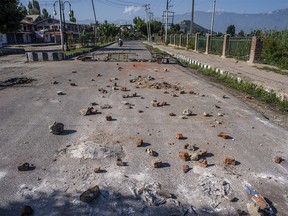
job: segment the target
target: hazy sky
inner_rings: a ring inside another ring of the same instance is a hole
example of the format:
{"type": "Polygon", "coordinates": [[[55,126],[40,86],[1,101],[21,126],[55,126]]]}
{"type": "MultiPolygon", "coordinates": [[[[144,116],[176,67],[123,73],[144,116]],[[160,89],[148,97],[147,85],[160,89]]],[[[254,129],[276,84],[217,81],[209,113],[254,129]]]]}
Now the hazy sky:
{"type": "MultiPolygon", "coordinates": [[[[130,20],[139,15],[141,18],[145,18],[144,4],[150,4],[150,11],[155,15],[153,16],[161,18],[166,6],[166,0],[98,0],[94,0],[97,20],[101,22],[105,20],[111,21],[119,19],[130,20]]],[[[216,10],[220,11],[242,13],[257,13],[270,12],[274,10],[283,9],[288,7],[288,0],[216,0],[216,10]]],[[[77,20],[94,19],[91,0],[69,0],[77,20]]],[[[191,12],[192,0],[169,0],[171,7],[168,9],[176,14],[180,14],[188,12],[191,12]]],[[[214,0],[195,0],[195,11],[212,11],[214,0]]],[[[38,0],[41,8],[46,8],[50,14],[53,14],[53,3],[56,1],[46,0],[38,0]]],[[[20,0],[21,3],[27,6],[29,0],[20,0]]],[[[69,7],[66,3],[65,13],[68,14],[69,7]]],[[[56,5],[56,10],[59,10],[57,3],[56,5]]],[[[59,16],[59,12],[57,16],[59,16]]]]}

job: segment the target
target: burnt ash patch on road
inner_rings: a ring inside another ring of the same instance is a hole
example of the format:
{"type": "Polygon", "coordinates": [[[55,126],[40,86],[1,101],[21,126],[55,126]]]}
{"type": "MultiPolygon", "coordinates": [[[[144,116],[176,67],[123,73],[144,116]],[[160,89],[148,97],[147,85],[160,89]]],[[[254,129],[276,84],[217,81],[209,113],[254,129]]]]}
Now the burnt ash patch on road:
{"type": "Polygon", "coordinates": [[[36,81],[36,79],[25,77],[13,77],[15,78],[10,78],[6,80],[2,81],[0,81],[0,87],[8,87],[18,85],[23,85],[33,83],[31,82],[36,81]]]}

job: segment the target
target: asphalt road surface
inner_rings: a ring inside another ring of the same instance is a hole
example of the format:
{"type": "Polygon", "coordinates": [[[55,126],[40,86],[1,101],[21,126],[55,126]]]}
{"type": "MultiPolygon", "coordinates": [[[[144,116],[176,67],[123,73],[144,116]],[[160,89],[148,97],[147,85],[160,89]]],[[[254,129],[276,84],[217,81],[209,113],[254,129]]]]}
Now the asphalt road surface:
{"type": "Polygon", "coordinates": [[[183,215],[244,215],[248,213],[247,204],[252,200],[245,186],[246,184],[264,196],[276,215],[285,215],[288,211],[288,191],[287,162],[275,163],[274,159],[277,155],[287,159],[288,149],[287,145],[288,135],[286,130],[271,122],[238,99],[213,84],[198,77],[186,68],[176,64],[161,64],[150,62],[151,56],[143,44],[137,41],[125,43],[120,49],[116,44],[95,52],[94,56],[108,56],[108,51],[119,60],[107,61],[99,57],[98,61],[84,62],[75,59],[59,62],[25,63],[25,56],[0,57],[0,114],[1,118],[0,131],[0,215],[19,215],[24,205],[32,206],[35,215],[183,215]],[[184,161],[179,158],[179,152],[186,152],[192,155],[203,148],[208,152],[198,159],[207,159],[208,167],[201,167],[199,161],[184,161]],[[100,189],[100,195],[90,203],[80,201],[80,194],[97,185],[100,189]],[[65,124],[64,132],[60,135],[49,134],[49,125],[56,121],[65,124]],[[91,107],[92,102],[97,114],[84,116],[79,113],[81,109],[91,107]],[[28,171],[18,171],[17,167],[27,162],[34,165],[36,169],[28,171]],[[226,156],[235,158],[237,165],[224,165],[223,161],[226,156]],[[162,161],[161,168],[154,168],[150,163],[154,158],[162,161]],[[180,118],[185,108],[192,111],[191,116],[180,118]],[[136,138],[143,139],[143,147],[135,147],[136,138]],[[16,83],[24,77],[32,79],[30,83],[16,83]],[[117,157],[123,160],[125,166],[116,166],[117,157]],[[228,140],[217,136],[220,132],[226,132],[228,140]],[[188,173],[182,172],[182,165],[189,165],[188,173]],[[176,133],[183,133],[184,139],[176,139],[176,133]],[[154,156],[149,155],[146,151],[148,148],[154,151],[154,156]],[[129,62],[121,61],[124,52],[129,62]],[[93,172],[96,167],[101,167],[101,173],[93,172]],[[107,115],[112,116],[112,121],[105,120],[107,115]],[[57,91],[62,91],[65,95],[57,95],[57,91]]]}

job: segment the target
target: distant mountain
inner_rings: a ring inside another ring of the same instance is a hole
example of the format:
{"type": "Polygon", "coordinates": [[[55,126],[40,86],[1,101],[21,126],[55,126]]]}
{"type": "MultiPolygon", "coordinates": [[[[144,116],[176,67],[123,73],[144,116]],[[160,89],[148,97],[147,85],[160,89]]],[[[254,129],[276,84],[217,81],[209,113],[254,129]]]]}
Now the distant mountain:
{"type": "MultiPolygon", "coordinates": [[[[225,12],[215,12],[214,29],[215,32],[220,32],[225,33],[228,26],[231,25],[235,25],[236,29],[236,33],[242,30],[246,33],[250,33],[251,31],[256,29],[269,30],[288,30],[288,8],[274,11],[268,13],[254,14],[241,14],[225,12]]],[[[195,24],[200,26],[200,28],[210,29],[212,15],[211,12],[195,11],[194,20],[195,24]]],[[[188,13],[175,15],[174,18],[174,24],[180,23],[184,20],[191,20],[191,12],[188,13]]],[[[117,24],[133,24],[133,20],[116,20],[114,21],[108,21],[117,24]]],[[[93,20],[87,20],[79,20],[78,23],[84,24],[88,24],[93,23],[93,20]]]]}
{"type": "MultiPolygon", "coordinates": [[[[282,9],[268,13],[254,14],[241,14],[225,12],[216,12],[214,22],[214,31],[219,32],[225,33],[228,26],[231,25],[235,25],[237,33],[241,30],[244,30],[244,32],[249,33],[253,30],[257,29],[268,30],[284,30],[288,29],[288,9],[282,9]]],[[[208,12],[196,11],[194,17],[194,22],[201,26],[205,28],[210,29],[212,14],[208,12]]],[[[174,19],[175,23],[179,23],[184,20],[191,20],[191,13],[186,13],[181,15],[175,15],[174,19]]]]}

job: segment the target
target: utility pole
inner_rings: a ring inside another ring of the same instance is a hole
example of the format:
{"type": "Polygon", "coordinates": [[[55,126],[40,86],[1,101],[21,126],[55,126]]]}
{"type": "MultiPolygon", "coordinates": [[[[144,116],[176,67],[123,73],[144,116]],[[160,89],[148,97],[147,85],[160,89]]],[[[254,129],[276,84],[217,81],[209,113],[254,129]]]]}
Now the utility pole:
{"type": "Polygon", "coordinates": [[[147,29],[147,37],[149,43],[151,40],[151,34],[150,30],[151,32],[150,23],[150,11],[149,13],[150,8],[150,4],[146,4],[148,5],[144,5],[146,14],[146,21],[147,25],[146,23],[147,29]]]}
{"type": "Polygon", "coordinates": [[[61,0],[58,0],[59,6],[60,15],[59,13],[60,19],[60,28],[61,42],[61,50],[64,51],[64,42],[63,27],[62,12],[62,4],[61,0]]]}
{"type": "Polygon", "coordinates": [[[190,30],[190,34],[193,34],[193,30],[194,18],[194,0],[192,0],[192,10],[191,15],[190,30]]]}
{"type": "Polygon", "coordinates": [[[169,5],[168,0],[166,0],[166,10],[165,25],[165,45],[169,44],[168,43],[167,38],[168,34],[167,36],[168,32],[168,11],[169,5]]]}
{"type": "Polygon", "coordinates": [[[94,29],[95,39],[95,43],[97,43],[97,38],[96,40],[97,36],[97,22],[95,8],[94,4],[94,0],[91,0],[92,4],[93,11],[94,15],[95,25],[94,29]]]}
{"type": "Polygon", "coordinates": [[[215,12],[216,4],[216,0],[214,0],[214,2],[212,14],[211,27],[210,34],[213,35],[214,21],[215,12]]]}

